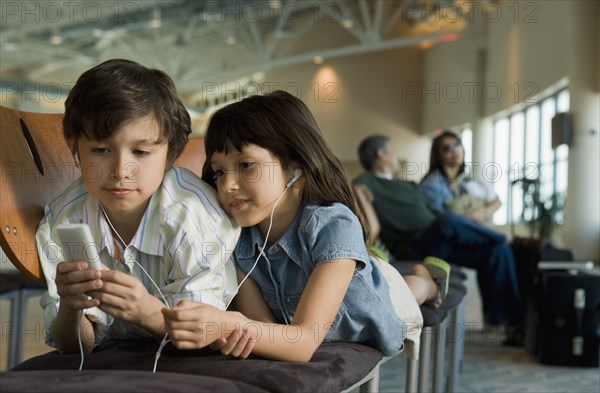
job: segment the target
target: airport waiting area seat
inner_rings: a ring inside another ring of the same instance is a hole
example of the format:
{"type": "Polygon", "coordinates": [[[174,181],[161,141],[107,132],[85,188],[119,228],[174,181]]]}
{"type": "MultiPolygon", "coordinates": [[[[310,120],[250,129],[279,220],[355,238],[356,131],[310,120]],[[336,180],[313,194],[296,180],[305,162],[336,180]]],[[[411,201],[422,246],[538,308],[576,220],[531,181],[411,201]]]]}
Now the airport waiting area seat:
{"type": "MultiPolygon", "coordinates": [[[[387,361],[379,351],[361,344],[351,343],[324,343],[308,363],[278,362],[253,356],[243,361],[238,361],[208,350],[196,351],[179,351],[170,345],[166,346],[158,363],[158,372],[151,373],[158,344],[154,341],[116,342],[102,350],[86,355],[84,370],[78,373],[79,355],[60,355],[55,351],[20,362],[23,340],[22,328],[28,296],[41,294],[46,288],[36,251],[35,232],[43,213],[44,206],[58,196],[80,173],[62,136],[62,114],[43,114],[18,111],[0,106],[0,123],[2,172],[0,214],[1,233],[0,244],[7,257],[20,272],[0,272],[1,297],[12,301],[15,311],[11,316],[11,322],[16,328],[12,329],[9,340],[10,354],[9,371],[2,374],[2,392],[21,391],[37,386],[47,391],[114,391],[116,385],[123,384],[124,390],[189,391],[192,385],[194,391],[295,391],[299,392],[340,391],[348,392],[358,388],[362,392],[374,392],[378,390],[378,372],[380,365],[387,361]]],[[[204,159],[203,139],[191,139],[183,154],[175,164],[190,169],[199,175],[204,159]]],[[[435,371],[433,377],[422,374],[421,388],[417,386],[418,369],[415,362],[409,362],[406,391],[423,391],[426,383],[445,367],[435,371]]],[[[441,366],[440,351],[436,350],[435,368],[441,366]]],[[[453,314],[461,308],[457,306],[444,312],[453,314]]],[[[440,323],[445,320],[441,312],[435,314],[440,323]]],[[[453,384],[447,384],[448,391],[453,391],[453,384]]],[[[456,345],[450,345],[451,351],[457,351],[456,345]]]]}
{"type": "MultiPolygon", "coordinates": [[[[409,367],[407,381],[407,391],[431,392],[457,392],[464,348],[464,301],[466,293],[465,281],[468,278],[460,266],[452,265],[448,293],[441,307],[435,309],[426,305],[420,307],[423,318],[423,328],[421,333],[420,348],[418,361],[409,359],[409,367]],[[416,363],[410,367],[410,362],[416,363]]],[[[380,223],[372,203],[372,194],[365,185],[353,184],[352,186],[358,202],[368,223],[370,232],[368,242],[371,247],[376,244],[381,228],[380,223]]],[[[403,261],[393,260],[389,262],[403,275],[409,275],[414,264],[421,261],[403,261]]]]}

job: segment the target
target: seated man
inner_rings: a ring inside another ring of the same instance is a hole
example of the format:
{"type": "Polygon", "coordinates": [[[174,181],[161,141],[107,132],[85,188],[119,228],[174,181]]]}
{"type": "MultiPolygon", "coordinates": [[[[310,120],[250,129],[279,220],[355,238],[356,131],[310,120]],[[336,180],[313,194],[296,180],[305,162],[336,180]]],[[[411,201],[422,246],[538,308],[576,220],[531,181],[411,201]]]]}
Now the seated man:
{"type": "Polygon", "coordinates": [[[524,309],[520,298],[513,255],[505,236],[471,220],[451,212],[436,215],[430,208],[425,197],[414,182],[405,181],[393,178],[393,173],[397,169],[398,161],[389,145],[389,137],[376,135],[366,138],[359,146],[359,158],[366,171],[357,177],[353,182],[367,186],[373,195],[373,205],[381,225],[380,237],[385,246],[399,259],[421,260],[428,255],[436,256],[449,262],[476,270],[483,304],[485,322],[489,324],[507,326],[507,339],[504,344],[522,345],[523,331],[524,309]]]}

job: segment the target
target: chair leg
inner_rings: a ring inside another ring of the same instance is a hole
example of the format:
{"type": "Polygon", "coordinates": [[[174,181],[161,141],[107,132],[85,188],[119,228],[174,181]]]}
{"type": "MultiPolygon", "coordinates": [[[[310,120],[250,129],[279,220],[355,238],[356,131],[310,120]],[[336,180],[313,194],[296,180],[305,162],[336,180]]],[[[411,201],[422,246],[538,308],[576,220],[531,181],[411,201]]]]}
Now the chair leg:
{"type": "Polygon", "coordinates": [[[434,338],[434,350],[433,373],[432,393],[433,392],[437,393],[442,392],[445,373],[445,357],[446,341],[445,332],[448,325],[448,318],[445,318],[440,325],[436,327],[434,338]]]}
{"type": "Polygon", "coordinates": [[[436,326],[427,326],[422,329],[420,344],[419,365],[418,376],[418,392],[425,392],[429,391],[429,386],[428,384],[430,376],[430,359],[432,335],[436,326]]]}
{"type": "Polygon", "coordinates": [[[464,350],[464,341],[466,332],[464,330],[464,307],[465,301],[463,299],[456,308],[451,311],[450,316],[450,326],[453,328],[454,334],[449,336],[449,347],[450,357],[449,372],[446,389],[447,393],[457,392],[459,383],[460,373],[462,369],[462,362],[464,350]]]}
{"type": "MultiPolygon", "coordinates": [[[[26,323],[28,301],[30,297],[41,295],[45,292],[45,289],[39,289],[22,289],[13,291],[7,294],[1,296],[11,301],[10,309],[11,314],[9,326],[6,332],[8,340],[8,354],[7,365],[9,370],[18,364],[23,360],[23,351],[25,339],[28,333],[26,323]]],[[[34,334],[39,334],[37,329],[34,334]]]]}
{"type": "Polygon", "coordinates": [[[16,290],[2,296],[10,301],[10,320],[9,327],[6,332],[8,343],[8,359],[7,364],[9,370],[20,362],[20,340],[21,336],[20,331],[20,319],[21,303],[22,299],[20,290],[16,290]]]}
{"type": "Polygon", "coordinates": [[[373,374],[373,378],[359,387],[359,392],[362,393],[377,393],[379,390],[379,382],[380,366],[378,365],[375,369],[373,374]]]}
{"type": "Polygon", "coordinates": [[[418,359],[413,359],[407,356],[407,367],[406,380],[405,393],[417,393],[418,389],[417,383],[418,373],[418,359]]]}

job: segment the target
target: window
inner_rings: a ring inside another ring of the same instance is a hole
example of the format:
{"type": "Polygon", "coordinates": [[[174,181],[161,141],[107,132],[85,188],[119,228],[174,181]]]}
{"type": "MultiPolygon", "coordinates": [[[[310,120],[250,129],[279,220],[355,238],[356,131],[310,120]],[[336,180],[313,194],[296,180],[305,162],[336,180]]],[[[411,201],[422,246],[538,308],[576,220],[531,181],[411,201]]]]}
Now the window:
{"type": "Polygon", "coordinates": [[[568,146],[564,145],[552,149],[552,134],[551,125],[552,117],[558,113],[569,111],[569,91],[565,88],[529,106],[495,119],[493,123],[494,161],[495,165],[494,189],[504,203],[494,216],[494,224],[503,225],[531,220],[535,213],[527,208],[528,201],[527,196],[533,186],[539,195],[539,200],[548,202],[553,198],[558,198],[560,203],[566,195],[568,179],[568,146]]]}
{"type": "Polygon", "coordinates": [[[459,133],[461,140],[465,152],[464,163],[472,163],[472,131],[470,125],[466,125],[459,133]]]}

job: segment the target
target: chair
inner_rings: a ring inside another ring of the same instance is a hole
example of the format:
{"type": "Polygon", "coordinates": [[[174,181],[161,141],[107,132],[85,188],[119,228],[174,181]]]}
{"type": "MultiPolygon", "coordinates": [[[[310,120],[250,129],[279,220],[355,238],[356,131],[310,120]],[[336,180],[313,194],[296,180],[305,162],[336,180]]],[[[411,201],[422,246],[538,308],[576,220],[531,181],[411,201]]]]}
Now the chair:
{"type": "Polygon", "coordinates": [[[43,293],[45,285],[37,254],[35,235],[37,224],[42,217],[44,205],[55,197],[79,174],[61,133],[55,132],[62,129],[62,115],[45,115],[44,117],[0,107],[1,134],[2,142],[0,146],[1,168],[2,180],[0,184],[2,199],[0,213],[0,244],[9,261],[22,273],[6,271],[0,273],[1,298],[11,301],[11,327],[8,331],[8,365],[13,368],[21,359],[25,316],[28,298],[43,293]]]}
{"type": "MultiPolygon", "coordinates": [[[[430,391],[428,380],[432,379],[431,392],[438,392],[443,391],[452,392],[457,390],[464,346],[464,300],[466,289],[464,283],[466,276],[462,271],[459,266],[453,265],[451,270],[450,285],[446,299],[440,308],[434,309],[424,305],[420,307],[423,316],[424,324],[421,334],[420,350],[418,359],[408,358],[406,382],[406,392],[420,391],[430,391]],[[449,365],[446,376],[445,373],[446,347],[448,347],[449,353],[448,357],[449,365]],[[447,333],[450,328],[454,328],[454,335],[450,337],[447,333]],[[433,378],[431,378],[431,363],[433,367],[433,378]],[[446,386],[443,388],[444,377],[446,377],[446,386]],[[432,360],[431,355],[432,347],[434,352],[432,360]]],[[[362,209],[369,226],[369,246],[373,245],[378,238],[381,228],[378,217],[372,204],[373,197],[367,186],[360,184],[352,184],[358,202],[362,209]]],[[[391,264],[403,275],[410,274],[415,261],[392,261],[391,264]]]]}
{"type": "MultiPolygon", "coordinates": [[[[94,380],[97,389],[106,390],[106,380],[126,380],[134,375],[139,378],[134,371],[147,370],[148,377],[154,380],[161,373],[151,374],[157,342],[121,342],[108,349],[94,352],[86,356],[84,369],[96,370],[78,374],[79,355],[59,355],[56,351],[35,357],[17,365],[20,360],[21,329],[27,297],[45,291],[45,283],[37,253],[35,237],[36,228],[44,213],[44,206],[56,198],[80,173],[62,136],[62,114],[44,114],[21,112],[0,106],[1,165],[0,244],[7,257],[21,273],[5,272],[0,273],[2,297],[11,300],[13,312],[10,320],[19,327],[19,332],[11,334],[9,345],[11,355],[9,366],[13,371],[3,374],[2,384],[10,390],[21,391],[31,380],[41,387],[48,370],[61,370],[56,380],[68,392],[87,380],[94,380]]],[[[376,391],[378,365],[386,360],[379,351],[361,344],[339,343],[328,343],[321,346],[309,363],[279,362],[256,358],[240,362],[209,351],[178,351],[169,345],[164,350],[158,365],[159,371],[165,373],[162,384],[146,385],[145,389],[178,391],[177,387],[167,382],[175,379],[170,373],[183,373],[181,391],[189,391],[189,384],[197,383],[196,391],[222,390],[235,385],[242,391],[248,391],[244,384],[253,385],[255,391],[278,391],[290,385],[293,391],[346,391],[360,386],[360,392],[376,391]],[[274,377],[265,378],[266,373],[274,377]]],[[[199,175],[204,161],[203,139],[191,139],[175,165],[187,167],[199,175]]]]}

